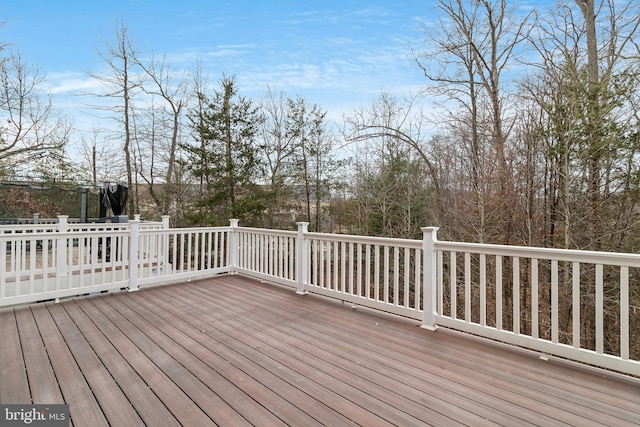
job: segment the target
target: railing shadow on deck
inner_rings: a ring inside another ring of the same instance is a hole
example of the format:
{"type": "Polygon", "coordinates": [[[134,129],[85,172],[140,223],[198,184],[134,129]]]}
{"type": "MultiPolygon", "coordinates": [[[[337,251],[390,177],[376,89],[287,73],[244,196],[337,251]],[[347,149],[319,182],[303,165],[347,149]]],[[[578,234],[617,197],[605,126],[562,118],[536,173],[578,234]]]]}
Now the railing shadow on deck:
{"type": "Polygon", "coordinates": [[[298,223],[298,231],[288,231],[242,227],[233,219],[228,227],[170,228],[168,216],[160,223],[145,223],[136,219],[124,224],[69,224],[63,216],[55,223],[0,227],[0,286],[0,307],[122,289],[134,291],[144,286],[193,280],[220,274],[240,274],[287,286],[301,295],[314,293],[417,320],[426,329],[448,328],[538,351],[542,357],[553,355],[640,377],[640,337],[629,327],[640,322],[640,255],[438,241],[436,227],[424,227],[422,240],[411,240],[308,232],[308,223],[298,223]]]}

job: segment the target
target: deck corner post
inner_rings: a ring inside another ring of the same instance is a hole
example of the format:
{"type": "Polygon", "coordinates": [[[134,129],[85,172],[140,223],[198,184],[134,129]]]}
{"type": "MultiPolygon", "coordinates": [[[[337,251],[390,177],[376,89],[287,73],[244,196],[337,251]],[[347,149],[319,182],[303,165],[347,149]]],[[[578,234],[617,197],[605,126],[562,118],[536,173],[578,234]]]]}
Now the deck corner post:
{"type": "Polygon", "coordinates": [[[130,248],[129,253],[129,292],[137,291],[139,287],[138,280],[138,270],[140,261],[139,250],[139,230],[140,220],[136,219],[129,221],[129,244],[130,248]]]}
{"type": "MultiPolygon", "coordinates": [[[[73,250],[73,246],[69,249],[67,238],[58,238],[56,241],[56,250],[57,254],[56,263],[56,268],[57,274],[61,276],[65,276],[68,274],[67,255],[67,250],[73,250]]],[[[65,233],[69,231],[68,220],[68,215],[58,215],[58,233],[65,233]]]]}
{"type": "Polygon", "coordinates": [[[162,215],[161,218],[162,224],[162,228],[165,229],[165,230],[170,228],[170,215],[162,215]]]}
{"type": "Polygon", "coordinates": [[[305,286],[308,275],[309,257],[309,250],[307,241],[305,235],[308,231],[309,222],[297,222],[298,230],[296,244],[296,268],[297,288],[296,293],[300,295],[306,295],[307,293],[305,286]]]}
{"type": "Polygon", "coordinates": [[[437,312],[436,307],[437,293],[437,260],[435,248],[435,244],[437,241],[437,233],[438,227],[422,227],[423,235],[423,319],[421,327],[433,331],[437,330],[436,316],[437,312]]]}
{"type": "Polygon", "coordinates": [[[229,257],[228,261],[229,265],[229,274],[237,274],[237,270],[238,266],[237,264],[239,249],[239,238],[237,230],[239,226],[239,219],[230,219],[230,227],[231,227],[229,239],[229,257]]]}

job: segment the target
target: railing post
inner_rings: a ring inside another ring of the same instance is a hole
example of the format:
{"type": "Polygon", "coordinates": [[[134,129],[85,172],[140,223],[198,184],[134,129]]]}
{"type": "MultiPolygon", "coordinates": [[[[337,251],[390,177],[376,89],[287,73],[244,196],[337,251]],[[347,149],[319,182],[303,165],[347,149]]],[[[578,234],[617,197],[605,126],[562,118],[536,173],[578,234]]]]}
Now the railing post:
{"type": "MultiPolygon", "coordinates": [[[[170,264],[169,263],[170,256],[169,255],[169,246],[170,238],[168,233],[163,233],[162,242],[161,255],[161,259],[158,266],[159,270],[162,263],[164,269],[169,269],[170,264]]],[[[169,230],[170,226],[170,215],[161,215],[162,227],[163,230],[169,230]]]]}
{"type": "Polygon", "coordinates": [[[136,219],[129,221],[129,258],[128,262],[129,266],[129,292],[137,291],[139,288],[138,281],[139,255],[139,230],[140,220],[136,219]]]}
{"type": "MultiPolygon", "coordinates": [[[[56,263],[56,271],[57,275],[62,276],[66,276],[68,272],[67,258],[68,242],[67,238],[58,238],[56,241],[56,250],[57,254],[56,263]]],[[[68,215],[58,215],[58,233],[64,233],[68,232],[69,228],[68,223],[68,215]]],[[[70,250],[74,250],[72,246],[70,250]]]]}
{"type": "Polygon", "coordinates": [[[420,327],[434,331],[437,329],[435,317],[437,313],[436,305],[437,277],[437,258],[435,248],[435,242],[437,242],[437,233],[438,227],[423,227],[423,286],[423,323],[420,327]]]}
{"type": "Polygon", "coordinates": [[[229,259],[228,259],[230,271],[228,272],[231,274],[237,274],[237,263],[239,248],[239,237],[237,231],[239,224],[239,219],[230,219],[230,225],[231,229],[229,239],[229,259]]]}
{"type": "Polygon", "coordinates": [[[308,231],[309,222],[297,222],[298,230],[296,244],[296,264],[297,286],[296,294],[303,295],[307,294],[305,287],[308,274],[309,258],[308,247],[305,235],[308,231]]]}

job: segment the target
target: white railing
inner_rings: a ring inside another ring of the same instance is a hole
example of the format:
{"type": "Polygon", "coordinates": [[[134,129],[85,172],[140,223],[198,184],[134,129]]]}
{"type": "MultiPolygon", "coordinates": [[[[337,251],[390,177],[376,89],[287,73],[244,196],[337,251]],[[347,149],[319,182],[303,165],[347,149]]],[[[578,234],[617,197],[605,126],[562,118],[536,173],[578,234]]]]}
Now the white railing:
{"type": "Polygon", "coordinates": [[[22,233],[47,232],[52,232],[59,231],[59,226],[56,222],[56,224],[20,224],[0,225],[0,234],[18,234],[22,233]]]}
{"type": "Polygon", "coordinates": [[[0,307],[4,306],[126,288],[136,290],[141,286],[190,280],[224,273],[243,274],[290,287],[300,294],[313,293],[419,320],[424,328],[446,327],[532,349],[546,355],[555,355],[640,376],[640,357],[632,330],[639,321],[640,255],[447,242],[437,241],[437,228],[424,228],[422,241],[308,232],[307,223],[299,223],[297,232],[239,227],[236,219],[227,227],[170,229],[167,217],[162,223],[148,224],[135,220],[126,224],[70,225],[62,218],[55,231],[48,229],[0,229],[0,284],[0,307]]]}
{"type": "Polygon", "coordinates": [[[554,355],[640,376],[640,354],[631,354],[632,338],[630,325],[640,323],[640,307],[630,305],[632,290],[640,294],[640,255],[448,242],[437,241],[437,228],[425,227],[423,240],[410,240],[314,233],[307,232],[307,223],[299,223],[298,233],[238,227],[232,223],[232,241],[237,242],[237,265],[231,267],[234,271],[296,288],[299,294],[315,293],[420,320],[424,328],[434,330],[442,326],[539,351],[543,356],[554,355]]]}
{"type": "Polygon", "coordinates": [[[6,260],[0,263],[0,307],[122,289],[136,290],[140,286],[188,280],[230,272],[229,227],[168,229],[168,217],[161,223],[144,223],[137,220],[121,224],[68,224],[62,216],[54,229],[19,231],[11,228],[3,234],[0,226],[0,260],[6,260]]]}
{"type": "Polygon", "coordinates": [[[137,261],[132,267],[130,289],[136,289],[140,286],[175,282],[207,277],[230,272],[230,246],[229,237],[231,227],[201,228],[156,229],[139,230],[137,222],[132,222],[132,253],[138,253],[137,261]]]}
{"type": "Polygon", "coordinates": [[[304,290],[338,298],[356,305],[362,305],[416,319],[422,321],[423,313],[421,306],[422,274],[422,241],[355,236],[331,235],[310,232],[306,237],[308,252],[307,277],[304,290]]]}
{"type": "Polygon", "coordinates": [[[631,343],[639,341],[638,332],[632,337],[630,326],[640,321],[640,307],[631,305],[633,290],[636,305],[640,296],[640,255],[629,254],[448,242],[437,241],[435,229],[430,229],[425,238],[433,246],[437,266],[435,287],[437,291],[434,309],[434,321],[437,325],[452,328],[535,350],[542,353],[560,356],[607,368],[640,375],[640,354],[631,355],[631,343]]]}
{"type": "Polygon", "coordinates": [[[299,294],[311,292],[340,299],[356,305],[366,306],[412,318],[422,320],[421,300],[422,266],[422,241],[332,234],[308,233],[306,223],[300,223],[298,232],[238,227],[236,223],[232,223],[233,236],[237,245],[236,262],[233,268],[236,272],[296,288],[299,294]]]}
{"type": "Polygon", "coordinates": [[[129,233],[125,231],[105,231],[89,233],[57,232],[37,232],[26,234],[0,234],[0,260],[5,260],[0,265],[0,306],[19,304],[43,300],[60,298],[127,287],[128,283],[126,271],[129,263],[129,233]]]}
{"type": "Polygon", "coordinates": [[[297,267],[296,262],[297,240],[298,236],[296,232],[265,229],[237,227],[237,221],[232,220],[232,231],[233,246],[238,249],[232,252],[234,257],[230,260],[234,271],[241,274],[249,275],[263,280],[276,282],[292,287],[297,287],[297,267]]]}

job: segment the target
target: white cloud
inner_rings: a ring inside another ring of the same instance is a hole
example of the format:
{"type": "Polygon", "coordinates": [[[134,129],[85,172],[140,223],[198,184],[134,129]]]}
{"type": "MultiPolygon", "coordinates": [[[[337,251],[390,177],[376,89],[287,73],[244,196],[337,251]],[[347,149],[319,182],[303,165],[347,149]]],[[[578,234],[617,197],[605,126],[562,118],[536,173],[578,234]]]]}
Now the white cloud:
{"type": "Polygon", "coordinates": [[[94,78],[88,75],[84,75],[77,73],[50,73],[48,83],[50,93],[55,94],[79,94],[99,91],[100,83],[94,78]]]}

